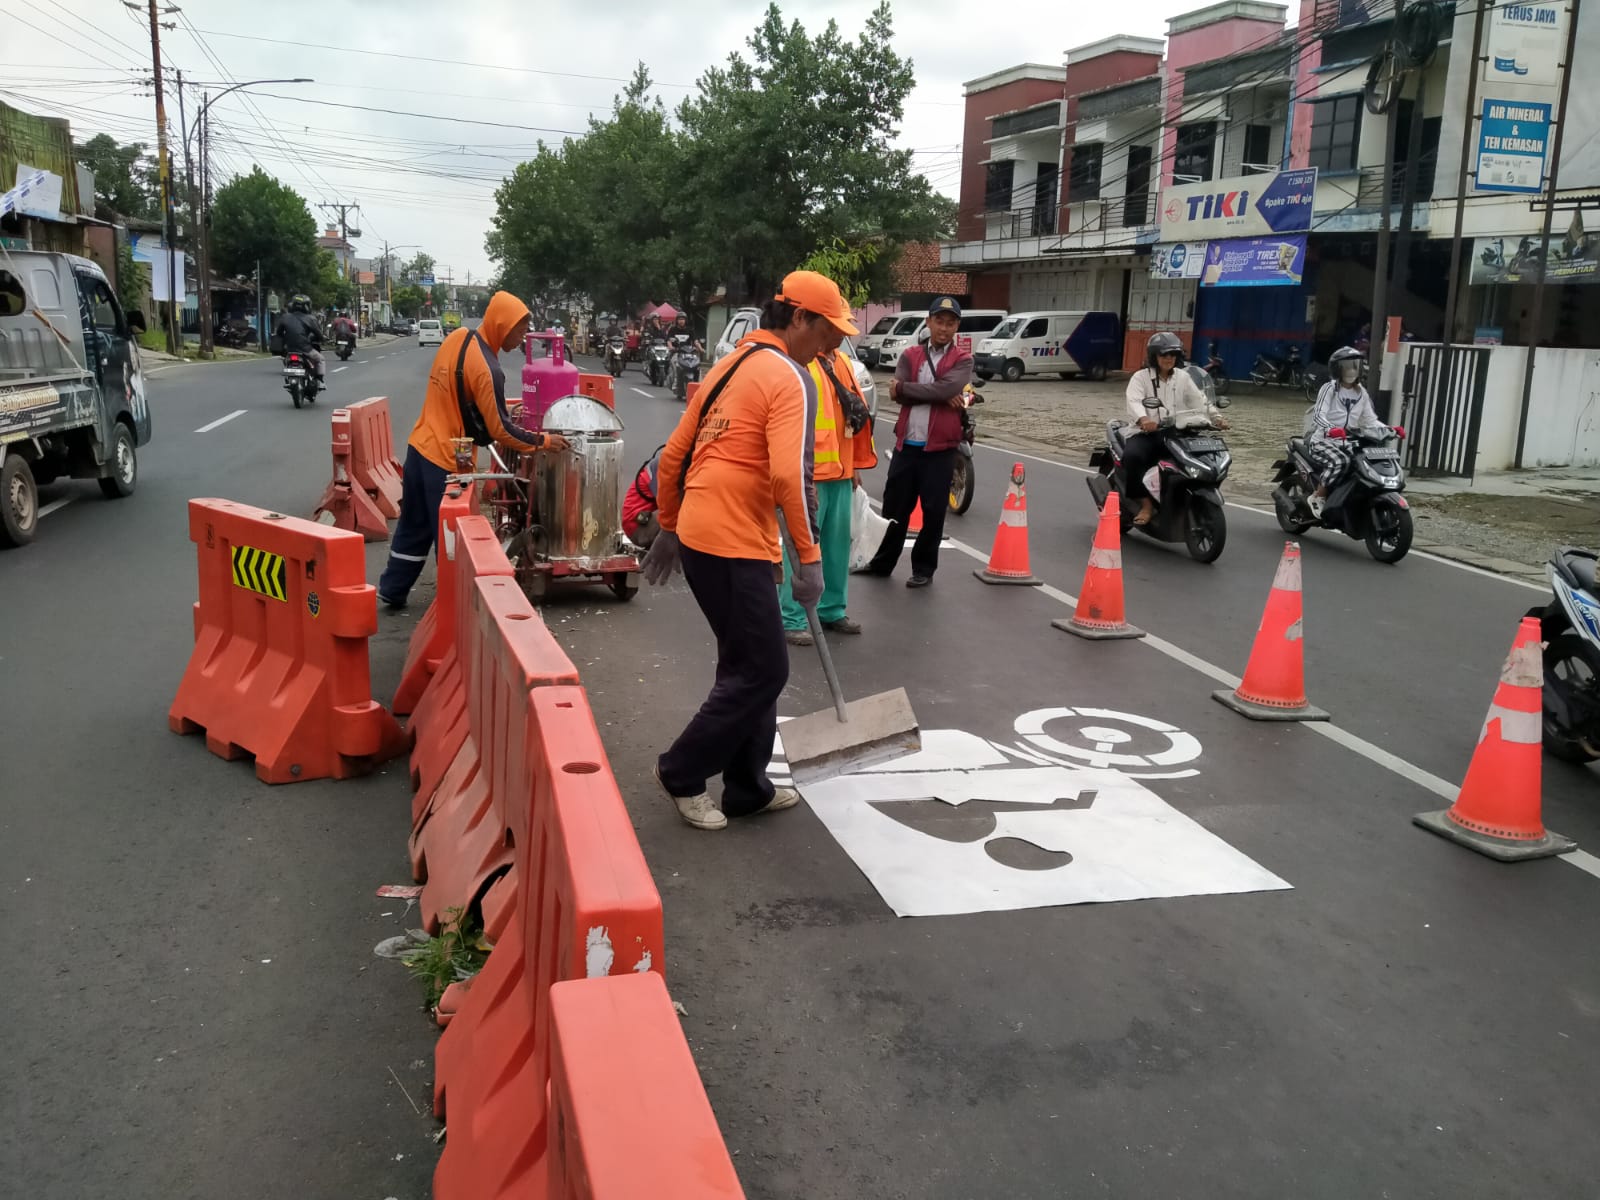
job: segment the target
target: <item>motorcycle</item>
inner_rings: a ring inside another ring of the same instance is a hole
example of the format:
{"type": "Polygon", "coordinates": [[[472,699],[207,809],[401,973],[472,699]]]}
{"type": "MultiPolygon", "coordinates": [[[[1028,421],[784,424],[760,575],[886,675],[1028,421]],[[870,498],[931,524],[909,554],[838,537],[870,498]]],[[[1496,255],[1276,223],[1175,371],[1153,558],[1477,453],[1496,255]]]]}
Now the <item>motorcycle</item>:
{"type": "Polygon", "coordinates": [[[672,338],[671,386],[676,399],[681,402],[686,400],[688,383],[698,381],[700,365],[700,354],[693,344],[692,334],[675,334],[672,338]]]}
{"type": "Polygon", "coordinates": [[[348,360],[356,349],[356,337],[351,334],[343,334],[338,337],[337,344],[337,355],[341,361],[348,360]]]}
{"type": "Polygon", "coordinates": [[[1528,614],[1541,620],[1543,655],[1542,741],[1545,749],[1553,756],[1566,762],[1585,763],[1600,760],[1600,590],[1597,586],[1597,556],[1593,551],[1564,547],[1554,552],[1547,567],[1554,595],[1548,606],[1531,610],[1528,614]]]}
{"type": "MultiPolygon", "coordinates": [[[[1136,528],[1158,541],[1183,544],[1195,562],[1211,563],[1221,556],[1227,536],[1224,502],[1220,489],[1231,468],[1231,455],[1218,430],[1200,414],[1185,414],[1182,427],[1171,417],[1162,420],[1158,428],[1166,450],[1157,467],[1146,474],[1145,483],[1157,506],[1151,520],[1141,527],[1132,524],[1138,505],[1129,501],[1123,462],[1127,437],[1138,431],[1121,419],[1107,423],[1107,443],[1090,454],[1089,465],[1099,471],[1086,481],[1097,506],[1102,510],[1113,487],[1118,492],[1123,534],[1136,528]]],[[[1228,408],[1229,399],[1215,396],[1210,376],[1196,364],[1184,368],[1218,408],[1228,408]]]]}
{"type": "MultiPolygon", "coordinates": [[[[1339,531],[1356,540],[1363,540],[1375,561],[1392,564],[1401,560],[1410,551],[1413,535],[1413,518],[1404,494],[1405,474],[1398,448],[1387,438],[1350,438],[1345,428],[1330,429],[1328,437],[1349,441],[1353,456],[1352,468],[1326,498],[1320,518],[1312,513],[1308,499],[1316,487],[1314,466],[1303,437],[1289,438],[1286,458],[1274,463],[1274,506],[1280,527],[1289,535],[1299,537],[1306,529],[1321,528],[1339,531]]],[[[1404,428],[1395,428],[1396,440],[1404,440],[1404,428]]]]}
{"type": "Polygon", "coordinates": [[[608,371],[615,379],[623,373],[625,340],[621,335],[614,335],[607,339],[605,354],[605,363],[608,371]]]}
{"type": "Polygon", "coordinates": [[[963,391],[961,417],[963,433],[957,448],[959,452],[956,459],[949,492],[949,511],[957,515],[964,515],[971,507],[975,494],[975,461],[973,453],[976,428],[976,416],[971,407],[983,403],[985,399],[974,390],[983,387],[983,380],[974,379],[963,391]]]}
{"type": "Polygon", "coordinates": [[[650,384],[657,387],[663,386],[668,374],[671,349],[664,337],[656,337],[651,341],[646,362],[646,368],[650,384]]]}
{"type": "Polygon", "coordinates": [[[1204,369],[1212,381],[1215,393],[1220,396],[1226,394],[1229,378],[1225,364],[1219,354],[1216,341],[1213,339],[1210,344],[1204,369]]]}
{"type": "Polygon", "coordinates": [[[282,373],[284,387],[290,394],[296,409],[301,408],[303,403],[314,403],[320,386],[315,364],[308,358],[297,352],[290,351],[285,355],[282,373]]]}
{"type": "Polygon", "coordinates": [[[1304,378],[1299,345],[1290,346],[1286,356],[1280,357],[1262,352],[1258,354],[1250,374],[1251,380],[1258,385],[1303,386],[1304,378]]]}

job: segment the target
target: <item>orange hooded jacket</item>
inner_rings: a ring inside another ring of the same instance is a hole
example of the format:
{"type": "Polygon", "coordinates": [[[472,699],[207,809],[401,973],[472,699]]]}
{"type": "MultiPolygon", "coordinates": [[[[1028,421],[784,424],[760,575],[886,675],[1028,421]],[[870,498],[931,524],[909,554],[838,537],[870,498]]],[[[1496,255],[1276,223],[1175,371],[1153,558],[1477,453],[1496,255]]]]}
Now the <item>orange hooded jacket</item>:
{"type": "Polygon", "coordinates": [[[456,470],[452,439],[471,435],[464,427],[456,380],[457,363],[462,365],[465,390],[493,441],[520,451],[536,450],[543,442],[543,434],[521,428],[512,422],[505,407],[505,377],[498,361],[499,348],[513,328],[530,313],[525,303],[503,290],[492,297],[476,332],[462,326],[445,338],[433,360],[423,407],[408,443],[433,464],[447,471],[456,470]]]}

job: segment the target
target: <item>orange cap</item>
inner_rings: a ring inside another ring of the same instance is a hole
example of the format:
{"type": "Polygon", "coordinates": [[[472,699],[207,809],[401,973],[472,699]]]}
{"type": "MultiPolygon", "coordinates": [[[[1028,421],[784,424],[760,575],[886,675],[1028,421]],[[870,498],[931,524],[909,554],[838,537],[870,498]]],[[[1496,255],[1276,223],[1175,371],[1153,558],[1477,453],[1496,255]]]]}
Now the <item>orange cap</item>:
{"type": "Polygon", "coordinates": [[[785,277],[775,299],[791,304],[821,316],[847,335],[857,335],[859,331],[852,322],[849,307],[836,283],[824,275],[814,271],[798,270],[790,273],[785,277]]]}

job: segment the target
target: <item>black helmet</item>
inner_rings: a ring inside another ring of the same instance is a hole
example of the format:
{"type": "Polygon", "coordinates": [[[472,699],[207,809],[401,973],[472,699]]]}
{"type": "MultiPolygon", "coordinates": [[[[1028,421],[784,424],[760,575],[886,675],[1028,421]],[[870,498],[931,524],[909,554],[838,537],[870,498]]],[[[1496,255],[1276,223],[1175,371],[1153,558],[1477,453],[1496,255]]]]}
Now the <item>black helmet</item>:
{"type": "Polygon", "coordinates": [[[1355,383],[1359,380],[1366,357],[1358,350],[1348,345],[1338,349],[1330,356],[1329,363],[1330,376],[1336,384],[1346,385],[1355,383]],[[1345,379],[1342,364],[1355,363],[1355,368],[1349,379],[1345,379]]]}
{"type": "Polygon", "coordinates": [[[303,313],[309,313],[311,310],[311,302],[308,296],[301,294],[296,294],[290,299],[289,308],[290,312],[303,313]]]}
{"type": "Polygon", "coordinates": [[[1147,365],[1153,370],[1157,369],[1159,355],[1171,352],[1179,357],[1175,366],[1181,367],[1185,358],[1182,343],[1176,334],[1169,331],[1163,331],[1152,335],[1147,344],[1147,365]]]}

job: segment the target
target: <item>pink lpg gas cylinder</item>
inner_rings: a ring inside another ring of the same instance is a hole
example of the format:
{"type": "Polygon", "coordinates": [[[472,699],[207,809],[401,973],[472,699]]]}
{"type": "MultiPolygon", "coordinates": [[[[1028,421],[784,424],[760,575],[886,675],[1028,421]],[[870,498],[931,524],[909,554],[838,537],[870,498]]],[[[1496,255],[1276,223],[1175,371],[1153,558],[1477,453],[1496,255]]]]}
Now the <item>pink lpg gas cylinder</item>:
{"type": "Polygon", "coordinates": [[[528,333],[524,344],[525,364],[522,370],[522,397],[524,422],[527,428],[541,430],[545,412],[557,400],[580,391],[580,372],[574,364],[567,360],[564,335],[554,332],[528,333]],[[546,343],[547,354],[539,354],[535,343],[546,343]]]}

